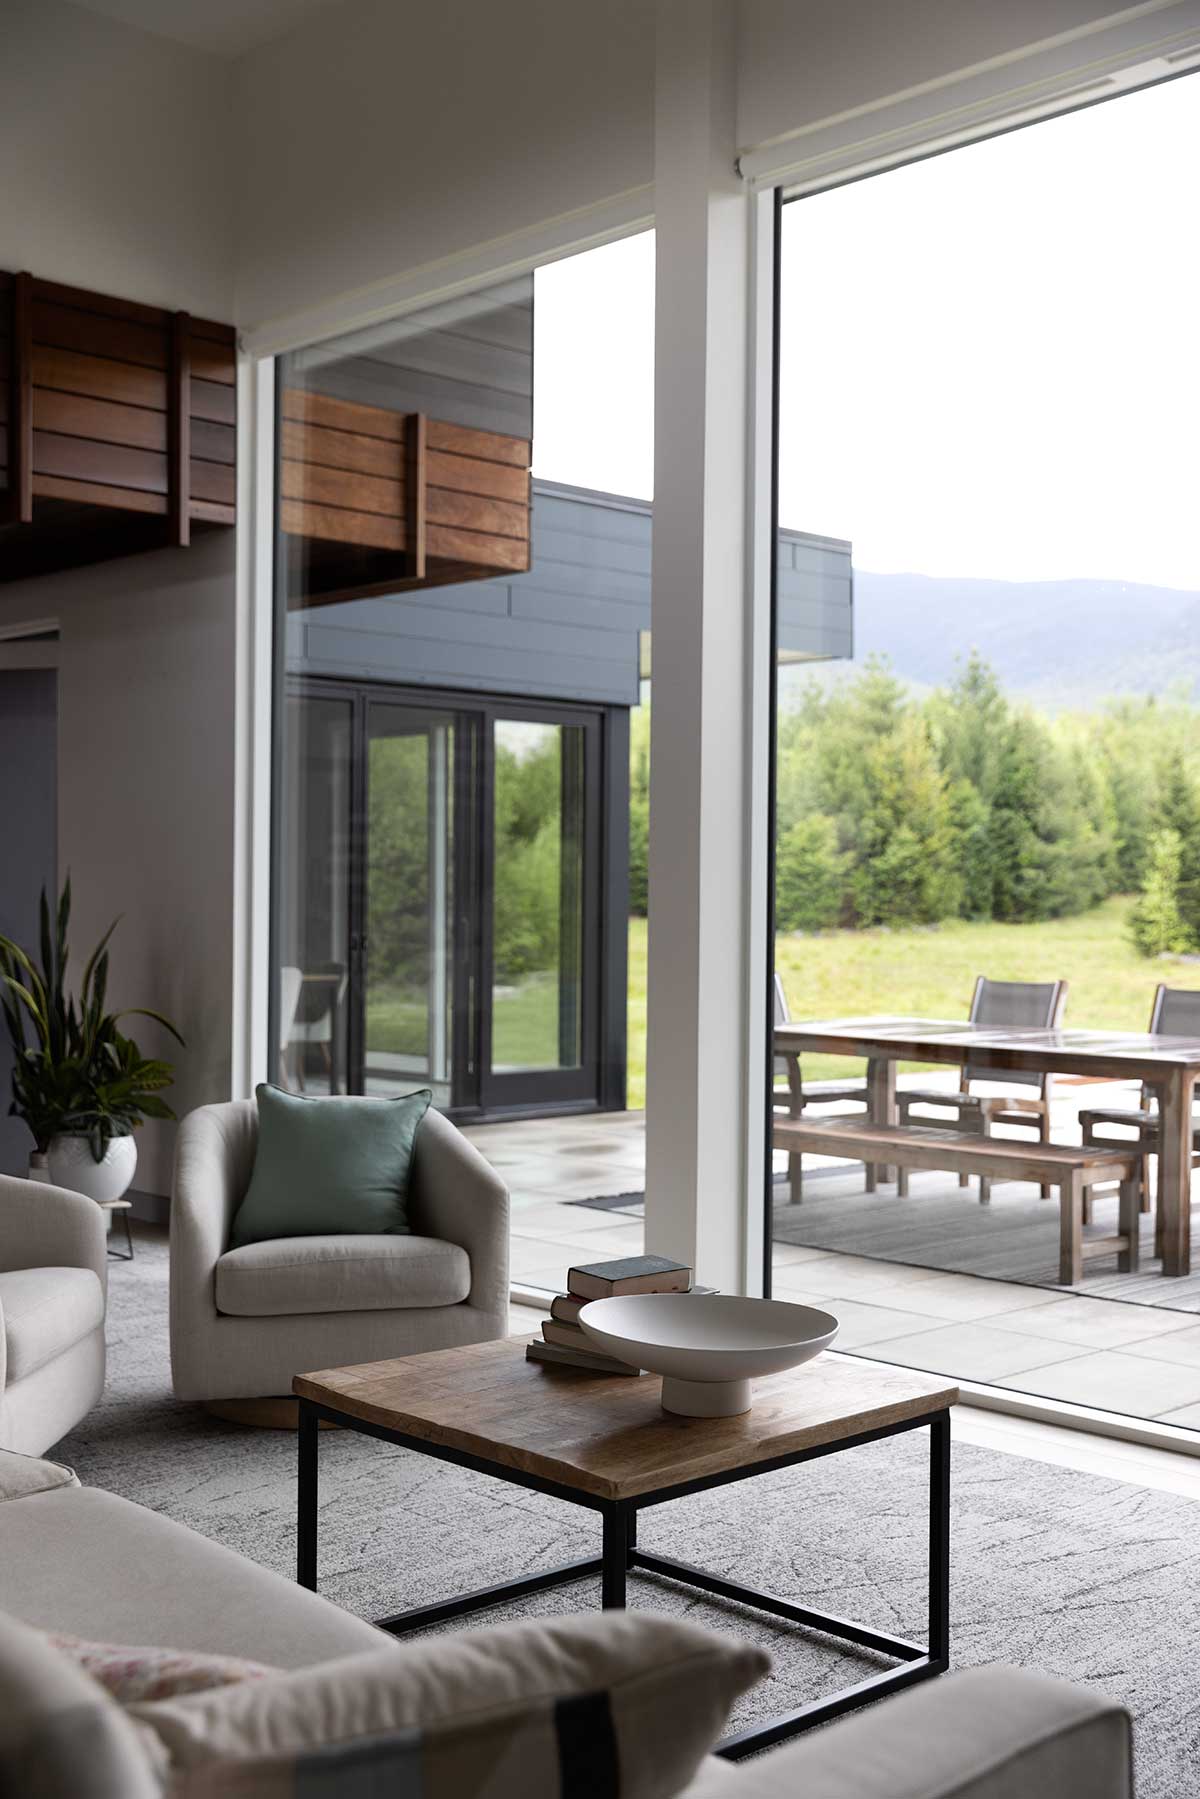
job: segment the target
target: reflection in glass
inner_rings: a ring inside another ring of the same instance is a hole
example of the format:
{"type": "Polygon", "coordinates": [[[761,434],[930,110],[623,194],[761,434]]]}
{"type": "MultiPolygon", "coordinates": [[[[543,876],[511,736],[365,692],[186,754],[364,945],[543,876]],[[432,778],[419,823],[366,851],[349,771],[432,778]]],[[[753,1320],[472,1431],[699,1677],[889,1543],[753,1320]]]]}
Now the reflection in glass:
{"type": "Polygon", "coordinates": [[[451,948],[453,937],[453,769],[455,726],[451,715],[378,703],[369,711],[366,870],[366,922],[365,1091],[380,1094],[410,1091],[416,1079],[433,1087],[438,1104],[449,1104],[451,1073],[451,948]]]}
{"type": "Polygon", "coordinates": [[[492,1069],[497,1072],[579,1067],[581,1056],[581,996],[584,734],[578,727],[501,718],[494,725],[494,829],[492,1069]]]}
{"type": "Polygon", "coordinates": [[[304,1091],[338,1092],[347,1090],[348,1051],[346,999],[351,951],[348,874],[350,847],[352,709],[342,700],[310,700],[294,694],[287,701],[285,805],[282,818],[279,969],[277,994],[279,1057],[277,1078],[287,1087],[304,1091]]]}

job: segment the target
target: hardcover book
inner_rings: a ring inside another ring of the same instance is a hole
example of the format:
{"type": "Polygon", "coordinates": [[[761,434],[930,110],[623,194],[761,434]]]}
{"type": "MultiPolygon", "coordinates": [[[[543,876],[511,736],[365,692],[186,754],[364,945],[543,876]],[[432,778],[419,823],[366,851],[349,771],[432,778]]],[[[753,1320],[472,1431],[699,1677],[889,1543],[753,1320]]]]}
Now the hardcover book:
{"type": "Polygon", "coordinates": [[[569,1270],[567,1283],[570,1294],[586,1300],[641,1293],[687,1292],[691,1289],[692,1273],[690,1268],[664,1257],[641,1255],[574,1267],[569,1270]]]}

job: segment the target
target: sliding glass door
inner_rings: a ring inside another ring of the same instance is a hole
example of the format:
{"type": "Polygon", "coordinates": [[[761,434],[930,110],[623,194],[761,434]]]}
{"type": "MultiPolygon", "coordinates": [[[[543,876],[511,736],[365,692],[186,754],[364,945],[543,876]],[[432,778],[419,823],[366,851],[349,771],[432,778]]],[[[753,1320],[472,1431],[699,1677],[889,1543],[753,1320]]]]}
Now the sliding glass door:
{"type": "Polygon", "coordinates": [[[599,1101],[602,717],[597,711],[525,705],[314,680],[295,682],[288,696],[289,761],[280,858],[276,1078],[300,1090],[387,1095],[429,1085],[439,1106],[462,1114],[599,1101]]]}

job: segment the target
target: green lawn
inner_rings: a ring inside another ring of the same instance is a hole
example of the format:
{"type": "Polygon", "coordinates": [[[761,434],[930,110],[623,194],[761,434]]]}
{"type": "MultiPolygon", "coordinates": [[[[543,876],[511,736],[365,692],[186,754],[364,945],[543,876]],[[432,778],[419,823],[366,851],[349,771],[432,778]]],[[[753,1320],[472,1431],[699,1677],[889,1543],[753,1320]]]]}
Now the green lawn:
{"type": "MultiPolygon", "coordinates": [[[[1125,932],[1130,899],[1116,898],[1081,916],[1036,924],[956,923],[910,930],[837,931],[815,936],[787,935],[777,939],[777,959],[793,1016],[804,1018],[891,1012],[950,1018],[966,1017],[976,975],[985,972],[997,979],[1068,980],[1067,1021],[1093,1028],[1145,1029],[1156,982],[1200,987],[1200,966],[1177,962],[1150,962],[1136,954],[1125,932]]],[[[496,1062],[519,1066],[543,1066],[553,1061],[557,1028],[557,991],[552,979],[531,979],[496,1000],[496,1062]]],[[[422,1056],[426,1048],[424,1003],[395,988],[374,992],[368,1008],[368,1042],[375,1049],[422,1056]]],[[[632,917],[629,927],[628,1043],[628,1106],[641,1109],[645,1102],[646,971],[647,923],[632,917]]],[[[818,1079],[849,1073],[854,1065],[828,1057],[805,1057],[805,1076],[818,1079]]]]}
{"type": "MultiPolygon", "coordinates": [[[[497,1066],[544,1067],[556,1065],[558,1041],[558,991],[552,977],[534,975],[523,982],[498,994],[494,1006],[494,1060],[497,1066]]],[[[427,1054],[427,1010],[424,995],[398,986],[376,987],[371,990],[367,1008],[367,1045],[372,1051],[422,1057],[427,1054]]]]}
{"type": "MultiPolygon", "coordinates": [[[[976,976],[984,972],[996,979],[1069,980],[1065,1020],[1079,1027],[1145,1030],[1155,986],[1162,979],[1174,985],[1200,987],[1200,967],[1179,961],[1147,961],[1134,950],[1125,931],[1131,899],[1115,898],[1086,914],[1037,924],[957,923],[910,930],[836,931],[817,936],[787,935],[777,939],[777,961],[793,1016],[813,1018],[888,1012],[950,1018],[966,1017],[976,976]]],[[[629,1043],[629,1106],[642,1107],[645,1094],[646,920],[630,920],[629,1043]]],[[[819,1079],[850,1074],[853,1063],[828,1057],[805,1057],[805,1078],[819,1079]]]]}

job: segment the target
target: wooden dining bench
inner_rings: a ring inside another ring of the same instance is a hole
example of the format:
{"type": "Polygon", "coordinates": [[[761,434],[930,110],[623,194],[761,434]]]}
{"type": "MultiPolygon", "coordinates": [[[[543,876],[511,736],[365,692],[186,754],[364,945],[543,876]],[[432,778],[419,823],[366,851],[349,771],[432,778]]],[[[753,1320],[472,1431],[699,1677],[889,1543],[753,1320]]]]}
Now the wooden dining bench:
{"type": "Polygon", "coordinates": [[[825,1155],[874,1165],[982,1176],[986,1179],[1024,1181],[1058,1189],[1060,1200],[1060,1285],[1073,1285],[1081,1280],[1084,1260],[1116,1253],[1120,1273],[1138,1269],[1139,1233],[1139,1158],[1135,1144],[1131,1153],[1116,1144],[1069,1146],[965,1134],[945,1129],[877,1124],[857,1119],[776,1120],[773,1127],[773,1147],[798,1159],[803,1154],[825,1155]],[[1083,1238],[1083,1197],[1094,1184],[1119,1181],[1119,1229],[1117,1235],[1083,1238]]]}

